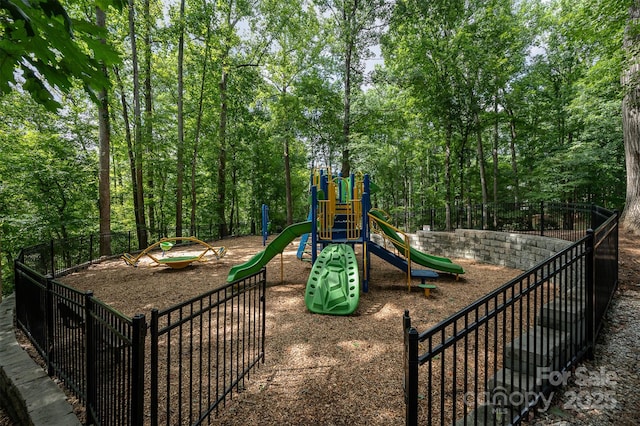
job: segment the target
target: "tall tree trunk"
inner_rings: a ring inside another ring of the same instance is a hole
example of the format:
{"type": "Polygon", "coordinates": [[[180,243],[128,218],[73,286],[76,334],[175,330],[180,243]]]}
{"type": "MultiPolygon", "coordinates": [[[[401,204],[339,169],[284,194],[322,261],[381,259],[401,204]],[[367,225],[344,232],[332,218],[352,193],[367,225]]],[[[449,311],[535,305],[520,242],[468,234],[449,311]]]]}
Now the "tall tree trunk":
{"type": "MultiPolygon", "coordinates": [[[[108,93],[106,88],[101,88],[98,95],[100,102],[98,110],[99,132],[99,204],[100,256],[106,256],[111,255],[111,217],[110,210],[111,206],[110,179],[110,130],[108,93]]],[[[106,13],[98,7],[96,9],[96,18],[97,26],[103,28],[106,26],[106,13]]],[[[103,64],[102,71],[107,78],[107,69],[103,64]]]]}
{"type": "Polygon", "coordinates": [[[287,220],[287,225],[291,225],[293,222],[293,201],[291,183],[291,171],[289,151],[289,135],[287,131],[284,137],[284,149],[283,158],[284,160],[285,178],[286,210],[287,220]]]}
{"type": "Polygon", "coordinates": [[[464,200],[466,188],[465,183],[465,174],[466,166],[465,168],[466,150],[466,146],[468,139],[466,132],[461,138],[462,140],[460,145],[460,149],[458,157],[458,164],[459,172],[458,170],[459,182],[459,194],[460,200],[464,200]]]}
{"type": "Polygon", "coordinates": [[[122,107],[122,115],[124,124],[125,138],[127,145],[127,150],[131,175],[132,189],[135,216],[137,222],[138,216],[138,211],[139,209],[137,193],[137,179],[136,162],[134,148],[131,131],[131,126],[129,116],[129,111],[124,88],[119,72],[118,68],[114,66],[114,74],[116,78],[117,85],[120,92],[120,99],[122,107]]]}
{"type": "Polygon", "coordinates": [[[238,182],[237,169],[234,165],[236,158],[236,150],[234,146],[231,146],[232,157],[231,166],[231,182],[230,193],[231,199],[229,215],[229,226],[228,231],[229,235],[233,235],[236,231],[239,224],[237,220],[235,220],[235,215],[238,198],[237,193],[237,186],[238,182]]]}
{"type": "Polygon", "coordinates": [[[344,74],[344,87],[343,110],[342,147],[341,172],[343,177],[347,177],[351,174],[350,166],[350,150],[349,146],[350,142],[351,120],[351,104],[352,78],[355,42],[357,36],[355,28],[357,11],[360,5],[357,0],[350,4],[345,1],[342,7],[342,25],[346,30],[345,39],[344,74]],[[352,10],[348,10],[349,6],[351,6],[352,10]]]}
{"type": "Polygon", "coordinates": [[[134,142],[136,194],[137,205],[135,210],[137,235],[138,239],[138,248],[142,249],[148,246],[148,242],[144,206],[143,163],[142,128],[139,79],[138,60],[135,24],[135,13],[134,0],[129,0],[129,32],[131,47],[131,54],[133,77],[134,120],[134,142]]]}
{"type": "Polygon", "coordinates": [[[627,56],[628,68],[622,78],[623,86],[627,89],[622,105],[624,147],[625,145],[625,161],[627,177],[626,199],[625,206],[621,218],[622,225],[626,231],[636,234],[640,234],[640,87],[637,82],[640,75],[640,61],[637,50],[640,45],[640,36],[637,29],[640,24],[640,0],[635,0],[629,10],[630,18],[625,32],[624,45],[627,56]]]}
{"type": "Polygon", "coordinates": [[[183,188],[184,172],[184,120],[183,111],[184,91],[183,72],[184,50],[184,36],[185,0],[181,0],[180,5],[180,31],[178,51],[178,98],[177,107],[178,111],[177,124],[178,129],[177,164],[176,203],[176,236],[181,237],[182,233],[183,188]]]}
{"type": "Polygon", "coordinates": [[[205,92],[206,77],[210,52],[210,47],[211,25],[207,25],[207,31],[205,43],[205,53],[202,62],[202,70],[198,103],[198,113],[197,113],[193,148],[191,165],[190,188],[190,227],[192,236],[197,234],[197,220],[196,216],[197,206],[196,177],[196,169],[202,124],[203,108],[205,92]]]}
{"type": "Polygon", "coordinates": [[[477,145],[477,158],[480,174],[480,179],[482,195],[483,215],[482,226],[483,230],[487,228],[487,220],[488,192],[484,159],[484,153],[482,131],[478,114],[476,110],[474,113],[474,117],[477,145]]]}
{"type": "Polygon", "coordinates": [[[499,171],[498,156],[499,139],[498,126],[499,122],[498,113],[498,99],[496,95],[494,105],[494,128],[492,153],[493,171],[493,201],[494,205],[493,224],[493,228],[497,230],[497,214],[495,214],[495,209],[497,208],[498,198],[498,175],[499,171]]]}
{"type": "Polygon", "coordinates": [[[445,149],[445,189],[446,193],[445,200],[445,221],[446,231],[452,231],[451,217],[452,191],[451,187],[452,183],[451,178],[451,154],[452,132],[452,125],[450,121],[446,125],[446,134],[445,138],[446,142],[445,149]]]}
{"type": "MultiPolygon", "coordinates": [[[[153,26],[150,8],[150,0],[144,0],[145,29],[144,40],[144,69],[145,73],[144,84],[145,113],[144,116],[144,141],[151,158],[153,157],[153,124],[152,120],[153,116],[152,97],[151,72],[152,49],[151,44],[151,33],[153,26]]],[[[155,185],[154,176],[154,170],[151,166],[147,171],[147,191],[149,227],[152,232],[156,231],[155,204],[155,198],[154,189],[155,185]]]]}
{"type": "Polygon", "coordinates": [[[342,152],[342,161],[341,168],[342,176],[347,177],[350,175],[350,155],[349,144],[350,140],[351,100],[351,70],[352,66],[351,62],[352,58],[352,47],[348,45],[345,57],[345,62],[344,66],[345,70],[344,95],[343,110],[343,120],[342,137],[343,141],[342,152]]]}
{"type": "Polygon", "coordinates": [[[221,79],[219,83],[220,99],[221,103],[220,108],[219,127],[218,132],[219,140],[218,171],[217,194],[218,198],[216,207],[217,215],[219,238],[227,237],[227,228],[225,216],[226,190],[226,133],[228,108],[227,101],[227,71],[223,67],[221,79]]]}
{"type": "MultiPolygon", "coordinates": [[[[472,195],[471,192],[471,186],[470,181],[471,177],[469,172],[472,156],[469,155],[468,146],[471,128],[468,124],[463,129],[461,136],[458,165],[459,183],[459,192],[455,197],[456,218],[455,223],[455,227],[465,226],[463,220],[464,222],[463,214],[465,210],[469,213],[471,209],[465,209],[465,199],[467,199],[469,206],[472,195]]],[[[471,227],[469,218],[466,219],[467,227],[471,227]]]]}
{"type": "Polygon", "coordinates": [[[507,109],[507,112],[510,118],[509,122],[510,126],[510,143],[509,141],[511,160],[511,165],[512,171],[514,175],[514,201],[517,205],[520,201],[519,190],[519,178],[517,162],[516,148],[515,146],[517,138],[517,134],[516,130],[515,119],[512,109],[507,109]]]}

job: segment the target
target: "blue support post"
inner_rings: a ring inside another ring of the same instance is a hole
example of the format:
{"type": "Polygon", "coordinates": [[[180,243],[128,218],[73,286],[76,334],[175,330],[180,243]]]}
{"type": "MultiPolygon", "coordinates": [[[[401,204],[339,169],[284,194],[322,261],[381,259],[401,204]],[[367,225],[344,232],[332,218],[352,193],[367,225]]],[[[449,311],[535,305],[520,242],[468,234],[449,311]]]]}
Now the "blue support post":
{"type": "Polygon", "coordinates": [[[355,189],[355,175],[352,173],[350,176],[350,199],[352,200],[354,199],[355,189]]]}
{"type": "Polygon", "coordinates": [[[317,212],[318,196],[317,192],[318,190],[316,186],[311,186],[311,220],[312,224],[311,235],[311,247],[312,265],[315,264],[317,257],[317,218],[318,213],[317,212]]]}
{"type": "Polygon", "coordinates": [[[266,242],[268,238],[268,226],[269,224],[268,207],[266,204],[262,204],[262,228],[263,246],[266,246],[266,242]]]}
{"type": "Polygon", "coordinates": [[[365,174],[363,183],[364,189],[362,196],[362,228],[363,254],[363,262],[365,266],[364,268],[362,288],[364,293],[368,293],[368,282],[370,270],[370,255],[368,249],[368,243],[370,238],[369,229],[368,213],[370,209],[370,187],[369,175],[365,174]]]}
{"type": "Polygon", "coordinates": [[[320,180],[320,188],[323,193],[324,193],[325,197],[325,199],[328,199],[328,176],[323,173],[321,173],[320,180]]]}

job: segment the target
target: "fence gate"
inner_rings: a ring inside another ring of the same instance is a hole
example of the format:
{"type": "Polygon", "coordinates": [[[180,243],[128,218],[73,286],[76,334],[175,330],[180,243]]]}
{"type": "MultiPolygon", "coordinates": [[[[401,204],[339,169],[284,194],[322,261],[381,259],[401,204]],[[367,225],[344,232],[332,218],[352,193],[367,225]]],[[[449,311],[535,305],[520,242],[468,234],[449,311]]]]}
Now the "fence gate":
{"type": "Polygon", "coordinates": [[[175,306],[161,311],[153,310],[151,318],[151,425],[203,424],[217,414],[220,404],[224,406],[228,398],[232,398],[232,392],[242,387],[245,379],[260,361],[264,362],[266,269],[252,276],[239,280],[175,306]]]}

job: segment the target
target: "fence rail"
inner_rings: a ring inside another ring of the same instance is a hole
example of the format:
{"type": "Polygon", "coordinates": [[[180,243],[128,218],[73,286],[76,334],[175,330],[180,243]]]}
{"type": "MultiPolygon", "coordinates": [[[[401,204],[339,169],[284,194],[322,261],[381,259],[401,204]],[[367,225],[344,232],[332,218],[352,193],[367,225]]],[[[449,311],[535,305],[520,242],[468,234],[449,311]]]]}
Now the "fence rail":
{"type": "Polygon", "coordinates": [[[525,202],[523,203],[459,204],[452,205],[449,209],[442,207],[419,208],[409,215],[404,211],[395,214],[393,221],[395,225],[404,229],[408,232],[412,232],[427,225],[433,231],[446,231],[456,229],[479,229],[508,232],[529,233],[575,241],[581,238],[590,227],[596,227],[610,216],[609,211],[594,204],[584,203],[552,202],[525,202]]]}
{"type": "MultiPolygon", "coordinates": [[[[136,232],[115,232],[108,234],[92,234],[59,240],[55,240],[22,249],[18,257],[20,262],[42,275],[48,275],[55,278],[70,273],[99,261],[102,256],[100,252],[100,240],[109,240],[110,253],[104,256],[110,256],[113,252],[117,257],[124,253],[134,253],[147,247],[140,247],[136,232]]],[[[182,236],[193,236],[203,241],[213,241],[219,238],[216,225],[196,227],[193,233],[186,229],[182,230],[182,236]]],[[[168,229],[163,232],[150,233],[149,244],[156,242],[165,237],[175,237],[177,233],[173,230],[168,229]]],[[[244,227],[240,228],[244,231],[244,227]]]]}
{"type": "Polygon", "coordinates": [[[406,404],[406,424],[518,424],[533,407],[547,404],[558,377],[565,377],[578,362],[591,354],[607,308],[617,286],[618,218],[616,213],[608,212],[608,220],[601,217],[605,210],[591,211],[596,230],[588,233],[569,247],[504,285],[428,330],[421,333],[412,327],[409,311],[403,317],[404,341],[404,388],[406,404]]]}

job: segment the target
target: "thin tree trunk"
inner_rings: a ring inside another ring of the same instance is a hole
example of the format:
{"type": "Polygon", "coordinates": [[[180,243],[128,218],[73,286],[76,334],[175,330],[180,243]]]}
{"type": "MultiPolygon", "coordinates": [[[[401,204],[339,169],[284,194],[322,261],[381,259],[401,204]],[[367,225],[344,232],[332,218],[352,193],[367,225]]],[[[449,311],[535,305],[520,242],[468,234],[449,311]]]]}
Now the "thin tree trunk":
{"type": "MultiPolygon", "coordinates": [[[[151,46],[151,31],[153,27],[150,6],[150,0],[144,0],[145,29],[144,40],[144,68],[145,72],[144,87],[145,110],[144,119],[144,141],[150,156],[153,157],[153,124],[152,120],[153,116],[152,99],[151,70],[152,49],[151,46]]],[[[148,168],[147,173],[147,191],[148,207],[149,227],[152,232],[156,231],[155,204],[155,196],[154,191],[155,185],[153,168],[148,168]]]]}
{"type": "Polygon", "coordinates": [[[445,141],[446,139],[445,152],[445,189],[446,193],[445,202],[445,221],[446,231],[452,231],[451,220],[451,204],[452,200],[451,177],[451,148],[452,130],[452,126],[449,121],[446,126],[446,134],[445,141]]]}
{"type": "Polygon", "coordinates": [[[515,146],[517,138],[517,135],[515,123],[515,118],[512,110],[508,108],[507,112],[510,118],[509,122],[510,124],[510,142],[511,166],[514,176],[514,200],[517,205],[520,201],[519,192],[519,176],[518,171],[516,150],[515,146]]]}
{"type": "Polygon", "coordinates": [[[134,0],[129,0],[129,32],[131,47],[131,54],[133,77],[134,120],[134,142],[136,194],[137,206],[135,210],[136,222],[136,227],[138,239],[138,248],[142,249],[148,246],[148,242],[145,216],[144,203],[143,174],[143,161],[142,132],[139,78],[137,49],[135,25],[135,15],[134,0]]]}
{"type": "MultiPolygon", "coordinates": [[[[492,152],[493,172],[493,196],[494,210],[497,207],[498,199],[498,175],[499,171],[498,156],[499,139],[498,126],[499,122],[498,117],[498,100],[496,95],[494,105],[494,132],[492,152]]],[[[497,215],[494,211],[493,218],[493,228],[497,230],[497,215]]]]}
{"type": "Polygon", "coordinates": [[[184,119],[183,112],[184,90],[183,72],[184,52],[184,30],[185,0],[181,0],[180,5],[180,31],[178,51],[178,80],[177,125],[178,129],[177,164],[176,202],[176,237],[182,237],[182,221],[183,199],[184,163],[184,119]]]}
{"type": "Polygon", "coordinates": [[[289,151],[289,136],[288,131],[284,136],[284,149],[283,158],[284,160],[285,178],[286,210],[287,220],[287,225],[291,225],[293,222],[293,201],[291,184],[291,171],[289,151]]]}
{"type": "MultiPolygon", "coordinates": [[[[111,206],[110,179],[110,130],[108,93],[106,88],[101,88],[98,95],[100,102],[98,110],[99,132],[99,202],[100,256],[106,256],[111,255],[111,217],[110,210],[111,206]]],[[[96,18],[97,26],[103,28],[106,26],[106,13],[98,7],[96,9],[96,18]]],[[[106,78],[108,76],[107,68],[102,64],[102,71],[106,78]]]]}
{"type": "Polygon", "coordinates": [[[208,64],[208,60],[210,53],[210,47],[211,25],[208,25],[205,43],[205,54],[204,54],[200,88],[198,103],[198,113],[197,113],[193,148],[191,166],[190,189],[191,206],[190,211],[190,226],[192,235],[196,235],[197,231],[197,220],[196,215],[197,203],[196,180],[196,168],[202,123],[203,110],[205,87],[208,64]]]}
{"type": "Polygon", "coordinates": [[[342,151],[341,170],[342,176],[347,177],[350,175],[350,150],[349,146],[350,140],[351,118],[351,106],[352,76],[354,48],[354,44],[356,35],[352,33],[355,16],[359,4],[357,1],[352,4],[353,10],[347,11],[347,2],[343,3],[342,18],[342,24],[344,28],[348,28],[346,37],[346,41],[344,63],[344,93],[343,106],[342,151]]]}
{"type": "Polygon", "coordinates": [[[124,87],[117,67],[114,67],[114,74],[116,78],[117,85],[120,92],[120,97],[122,108],[122,114],[125,132],[125,138],[127,145],[127,150],[129,161],[132,186],[132,191],[134,206],[136,221],[138,217],[137,213],[139,209],[137,193],[137,178],[136,163],[131,131],[131,126],[129,116],[129,112],[124,87]]]}
{"type": "Polygon", "coordinates": [[[484,152],[482,134],[479,117],[477,112],[474,112],[474,116],[477,144],[477,158],[480,174],[480,179],[482,194],[482,208],[483,212],[482,229],[487,229],[487,217],[488,193],[486,175],[484,160],[484,152]]]}
{"type": "Polygon", "coordinates": [[[220,109],[219,126],[219,138],[218,173],[217,192],[218,198],[216,207],[218,224],[219,238],[227,237],[227,228],[225,216],[226,190],[226,133],[228,108],[227,101],[227,73],[223,66],[221,79],[219,85],[221,105],[220,109]]]}
{"type": "Polygon", "coordinates": [[[237,174],[237,168],[232,166],[236,160],[236,150],[233,145],[231,148],[232,156],[231,179],[231,185],[230,190],[231,194],[231,202],[229,216],[229,230],[228,228],[229,235],[233,235],[236,230],[237,221],[234,222],[237,203],[237,181],[238,177],[237,174]]]}
{"type": "Polygon", "coordinates": [[[351,50],[349,47],[345,59],[345,77],[344,90],[343,119],[342,140],[343,138],[342,157],[342,161],[341,168],[342,176],[347,177],[350,175],[350,156],[349,143],[350,139],[351,101],[351,50]]]}

